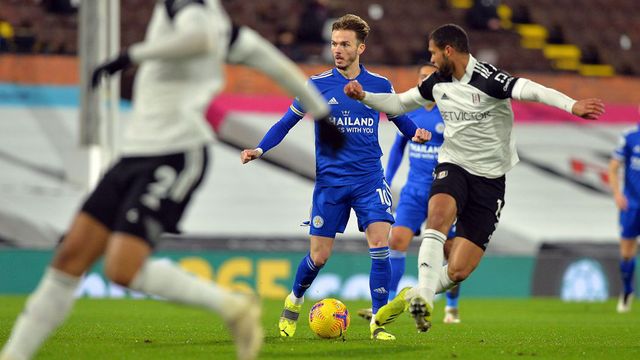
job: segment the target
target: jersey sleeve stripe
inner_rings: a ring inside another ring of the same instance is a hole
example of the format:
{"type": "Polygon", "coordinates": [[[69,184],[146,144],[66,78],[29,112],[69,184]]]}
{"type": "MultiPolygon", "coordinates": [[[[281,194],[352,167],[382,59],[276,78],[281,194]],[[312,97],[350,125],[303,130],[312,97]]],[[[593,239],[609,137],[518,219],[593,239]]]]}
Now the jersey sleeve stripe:
{"type": "Polygon", "coordinates": [[[309,78],[314,79],[319,79],[328,77],[332,75],[332,70],[328,70],[324,72],[319,74],[313,75],[309,78]]]}
{"type": "Polygon", "coordinates": [[[292,105],[290,106],[290,110],[294,112],[295,114],[299,116],[304,117],[305,113],[299,110],[292,105]]]}

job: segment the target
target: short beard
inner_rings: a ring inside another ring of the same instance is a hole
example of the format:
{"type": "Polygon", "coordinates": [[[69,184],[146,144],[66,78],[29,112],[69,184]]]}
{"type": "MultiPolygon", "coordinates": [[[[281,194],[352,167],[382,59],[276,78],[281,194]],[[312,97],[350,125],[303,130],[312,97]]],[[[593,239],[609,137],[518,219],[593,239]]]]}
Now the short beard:
{"type": "Polygon", "coordinates": [[[345,71],[343,70],[345,70],[350,66],[352,65],[354,61],[348,61],[348,62],[344,59],[342,60],[346,62],[344,63],[346,64],[342,66],[338,66],[335,62],[335,60],[334,59],[334,64],[337,69],[345,71]]]}
{"type": "Polygon", "coordinates": [[[453,72],[453,68],[452,63],[446,55],[444,58],[443,64],[442,66],[438,68],[438,70],[442,76],[447,77],[452,76],[453,72]]]}

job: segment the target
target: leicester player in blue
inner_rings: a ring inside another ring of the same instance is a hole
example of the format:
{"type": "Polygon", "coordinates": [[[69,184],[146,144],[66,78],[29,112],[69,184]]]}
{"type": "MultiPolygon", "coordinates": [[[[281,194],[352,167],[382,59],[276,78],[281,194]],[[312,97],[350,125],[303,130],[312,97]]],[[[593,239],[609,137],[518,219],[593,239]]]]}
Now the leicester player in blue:
{"type": "Polygon", "coordinates": [[[616,204],[620,211],[620,226],[621,230],[620,253],[621,257],[620,269],[623,285],[623,290],[619,298],[617,309],[618,313],[625,313],[630,311],[634,293],[633,283],[637,251],[637,239],[640,234],[640,126],[636,126],[621,136],[618,146],[614,152],[609,165],[609,182],[616,204]],[[624,169],[624,184],[621,190],[619,173],[620,168],[624,169]]]}
{"type": "MultiPolygon", "coordinates": [[[[390,190],[385,180],[380,159],[382,153],[378,141],[379,113],[364,105],[347,97],[342,90],[349,81],[358,80],[365,88],[380,92],[393,92],[392,86],[386,78],[368,71],[359,63],[359,57],[365,50],[365,40],[369,31],[369,25],[358,16],[347,14],[332,24],[331,47],[335,68],[311,77],[311,81],[323,94],[331,108],[331,120],[345,135],[345,145],[338,153],[316,140],[316,178],[310,222],[310,252],[303,258],[298,267],[291,294],[287,296],[279,324],[280,335],[287,338],[294,335],[305,292],[330,257],[335,236],[345,230],[352,208],[356,212],[359,229],[365,232],[372,261],[370,276],[370,286],[373,312],[387,303],[389,284],[391,273],[390,268],[388,239],[391,225],[394,221],[391,210],[392,202],[390,190]]],[[[304,116],[305,112],[296,99],[282,119],[269,130],[256,149],[246,149],[241,154],[242,163],[246,163],[257,158],[278,144],[292,127],[304,116]]],[[[430,133],[417,127],[407,116],[389,117],[403,134],[422,144],[429,139],[430,133]]],[[[372,340],[395,340],[394,336],[372,322],[370,327],[372,340]]]]}

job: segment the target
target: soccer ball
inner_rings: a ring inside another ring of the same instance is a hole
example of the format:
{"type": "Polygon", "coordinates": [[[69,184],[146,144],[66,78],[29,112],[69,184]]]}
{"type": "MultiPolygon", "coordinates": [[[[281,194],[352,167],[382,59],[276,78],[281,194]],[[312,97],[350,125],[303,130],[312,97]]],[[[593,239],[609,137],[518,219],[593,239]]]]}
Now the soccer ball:
{"type": "Polygon", "coordinates": [[[348,328],[350,323],[350,318],[349,313],[345,305],[339,300],[331,298],[327,298],[320,301],[313,305],[309,314],[309,322],[311,330],[320,337],[325,338],[336,338],[342,336],[348,328]]]}

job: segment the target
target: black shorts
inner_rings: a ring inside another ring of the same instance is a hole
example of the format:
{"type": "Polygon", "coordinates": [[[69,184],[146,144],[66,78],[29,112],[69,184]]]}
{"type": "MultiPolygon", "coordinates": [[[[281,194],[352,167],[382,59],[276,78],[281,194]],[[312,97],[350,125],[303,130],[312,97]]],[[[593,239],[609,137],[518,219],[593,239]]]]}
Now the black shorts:
{"type": "Polygon", "coordinates": [[[153,248],[162,232],[178,232],[177,225],[194,191],[201,182],[207,167],[208,157],[206,147],[186,152],[160,156],[140,157],[123,157],[107,172],[82,206],[82,211],[88,213],[114,232],[122,232],[144,238],[153,248]]]}
{"type": "Polygon", "coordinates": [[[456,201],[457,209],[456,236],[464,237],[485,250],[499,222],[500,212],[504,206],[505,182],[505,176],[493,179],[474,175],[469,173],[460,166],[449,163],[438,164],[434,172],[434,179],[430,193],[430,197],[440,193],[450,194],[456,201]]]}

